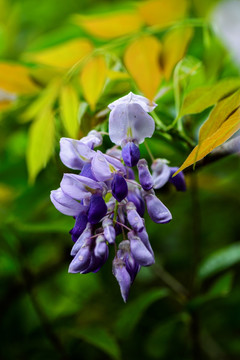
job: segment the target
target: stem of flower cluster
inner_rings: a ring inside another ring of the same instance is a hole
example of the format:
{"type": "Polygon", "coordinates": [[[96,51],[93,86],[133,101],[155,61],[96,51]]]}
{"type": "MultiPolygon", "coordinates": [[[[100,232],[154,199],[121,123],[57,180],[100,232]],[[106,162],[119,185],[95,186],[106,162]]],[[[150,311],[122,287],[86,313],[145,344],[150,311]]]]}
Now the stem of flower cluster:
{"type": "Polygon", "coordinates": [[[145,139],[144,144],[149,155],[152,161],[153,163],[154,161],[155,160],[153,155],[145,139]]]}

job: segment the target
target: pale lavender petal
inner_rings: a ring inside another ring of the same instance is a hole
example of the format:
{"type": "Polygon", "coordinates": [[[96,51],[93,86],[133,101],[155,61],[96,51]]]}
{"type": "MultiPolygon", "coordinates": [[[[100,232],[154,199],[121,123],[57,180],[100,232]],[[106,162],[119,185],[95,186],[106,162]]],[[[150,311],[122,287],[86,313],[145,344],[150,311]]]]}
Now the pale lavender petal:
{"type": "Polygon", "coordinates": [[[117,106],[121,104],[124,104],[135,103],[139,105],[143,108],[143,110],[147,112],[150,112],[158,105],[144,97],[139,95],[135,95],[134,93],[130,92],[129,94],[119,99],[108,105],[108,108],[112,110],[117,106]]]}
{"type": "Polygon", "coordinates": [[[69,138],[61,138],[60,143],[60,157],[63,164],[72,169],[79,170],[81,170],[83,166],[86,162],[89,162],[92,158],[95,152],[92,150],[86,145],[80,141],[69,138]]]}
{"type": "Polygon", "coordinates": [[[66,215],[73,216],[77,216],[82,212],[86,210],[86,207],[82,205],[77,201],[73,199],[64,193],[60,187],[59,189],[51,191],[50,198],[57,210],[66,215]]]}
{"type": "Polygon", "coordinates": [[[105,158],[115,169],[115,171],[122,173],[124,176],[126,173],[126,169],[125,167],[120,160],[108,155],[104,154],[103,154],[105,158]]]}
{"type": "Polygon", "coordinates": [[[128,105],[124,104],[120,104],[111,111],[109,119],[109,135],[112,142],[118,145],[122,144],[123,140],[130,139],[136,140],[138,143],[142,143],[146,137],[151,137],[153,134],[155,128],[155,124],[153,118],[145,112],[141,106],[133,103],[128,105]]]}
{"type": "Polygon", "coordinates": [[[162,187],[168,182],[170,175],[170,169],[168,165],[162,160],[160,159],[156,159],[153,163],[151,167],[152,171],[152,177],[154,182],[154,186],[152,186],[156,189],[158,189],[162,187]]]}
{"type": "Polygon", "coordinates": [[[102,140],[103,142],[102,135],[100,133],[95,130],[91,130],[88,134],[88,135],[80,139],[80,142],[84,143],[86,145],[91,149],[93,149],[95,147],[102,145],[102,140]]]}
{"type": "Polygon", "coordinates": [[[115,171],[115,168],[111,168],[110,165],[112,164],[110,164],[102,153],[101,151],[97,151],[97,152],[93,158],[92,161],[92,167],[91,167],[93,175],[94,175],[97,180],[101,181],[105,181],[111,179],[113,175],[113,171],[115,171]]]}
{"type": "Polygon", "coordinates": [[[64,191],[64,193],[73,198],[78,200],[82,200],[83,198],[91,196],[91,193],[97,192],[101,193],[103,190],[102,185],[97,182],[89,178],[80,175],[72,174],[64,174],[63,178],[60,185],[62,190],[64,191]]]}

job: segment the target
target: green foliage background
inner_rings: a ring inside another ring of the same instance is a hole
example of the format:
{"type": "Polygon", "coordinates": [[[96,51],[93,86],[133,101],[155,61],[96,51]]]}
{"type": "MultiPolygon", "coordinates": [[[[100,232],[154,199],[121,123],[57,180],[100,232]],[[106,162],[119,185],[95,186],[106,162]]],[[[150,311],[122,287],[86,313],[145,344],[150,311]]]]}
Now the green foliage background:
{"type": "MultiPolygon", "coordinates": [[[[65,168],[59,160],[59,147],[55,146],[54,155],[46,167],[39,175],[34,185],[29,185],[25,156],[28,140],[29,124],[20,122],[21,106],[2,115],[0,129],[0,275],[1,280],[0,297],[0,358],[8,360],[27,359],[151,359],[193,360],[197,359],[236,360],[240,358],[239,330],[240,326],[240,270],[239,208],[240,190],[239,186],[240,162],[239,156],[232,155],[186,174],[188,189],[186,193],[178,193],[169,185],[157,193],[173,214],[173,221],[163,226],[155,225],[146,218],[146,224],[156,257],[156,265],[141,270],[131,290],[128,304],[124,304],[119,293],[119,288],[111,272],[111,260],[97,274],[75,275],[67,273],[70,258],[71,240],[68,232],[74,220],[58,213],[49,200],[50,190],[57,188],[65,168]]],[[[0,27],[1,44],[0,49],[1,58],[5,60],[18,60],[25,49],[45,47],[79,35],[79,30],[67,21],[69,15],[102,12],[114,8],[124,8],[125,4],[118,2],[88,0],[60,2],[55,0],[43,0],[39,2],[28,0],[10,0],[4,3],[11,9],[8,27],[0,27]]],[[[173,166],[180,166],[191,150],[187,140],[174,132],[169,135],[160,131],[148,143],[155,157],[167,157],[173,166]]],[[[208,71],[217,78],[225,75],[237,78],[239,72],[219,43],[215,55],[206,61],[208,71]],[[222,51],[225,55],[222,63],[222,51]]],[[[208,109],[199,115],[185,120],[186,135],[195,143],[199,126],[208,115],[208,109]]],[[[172,93],[160,102],[158,115],[165,120],[167,126],[172,118],[172,93]]],[[[198,28],[188,54],[202,60],[205,55],[201,34],[198,28]]],[[[129,83],[102,96],[97,110],[104,108],[115,97],[128,89],[129,83]]],[[[200,6],[196,0],[193,4],[193,16],[199,18],[207,14],[210,2],[202,1],[200,6]]],[[[86,133],[91,127],[91,120],[85,122],[81,132],[86,133]]],[[[59,123],[57,123],[56,143],[63,134],[59,123]]],[[[145,148],[141,146],[141,155],[148,158],[145,148]]],[[[103,148],[110,144],[105,140],[103,148]]]]}

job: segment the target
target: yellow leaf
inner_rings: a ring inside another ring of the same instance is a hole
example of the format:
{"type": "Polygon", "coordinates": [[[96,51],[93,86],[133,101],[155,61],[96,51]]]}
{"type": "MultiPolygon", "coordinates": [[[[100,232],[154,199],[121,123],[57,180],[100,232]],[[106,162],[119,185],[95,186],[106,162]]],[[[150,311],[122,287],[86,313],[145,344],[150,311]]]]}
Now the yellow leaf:
{"type": "Polygon", "coordinates": [[[74,15],[73,20],[76,24],[84,28],[88,32],[93,35],[100,38],[106,39],[110,39],[129,34],[135,32],[139,30],[142,24],[142,22],[138,14],[133,12],[127,12],[123,13],[117,13],[100,15],[90,16],[74,15]]]}
{"type": "Polygon", "coordinates": [[[139,38],[130,44],[126,50],[124,56],[124,61],[127,69],[130,74],[135,81],[139,89],[145,96],[151,100],[153,100],[159,87],[162,77],[162,75],[159,62],[160,62],[161,43],[153,36],[144,36],[139,38]]]}
{"type": "Polygon", "coordinates": [[[26,67],[21,65],[17,65],[8,63],[3,63],[3,61],[0,65],[0,89],[9,92],[13,94],[17,94],[21,95],[26,94],[30,94],[38,91],[38,87],[31,81],[29,74],[30,70],[26,67]]]}
{"type": "Polygon", "coordinates": [[[142,18],[146,23],[148,25],[156,25],[161,28],[161,27],[165,27],[183,18],[187,10],[188,2],[187,0],[152,0],[143,2],[139,6],[139,12],[142,18]]]}
{"type": "Polygon", "coordinates": [[[59,92],[61,84],[61,79],[59,78],[54,78],[48,85],[40,94],[36,100],[32,102],[30,106],[27,109],[21,116],[22,122],[26,122],[40,115],[40,113],[45,111],[53,106],[55,102],[59,92]]]}
{"type": "Polygon", "coordinates": [[[218,128],[218,130],[204,140],[203,140],[201,144],[201,148],[199,150],[199,145],[196,146],[182,165],[179,169],[174,175],[174,176],[187,167],[200,160],[212,151],[213,149],[222,144],[231,137],[234,133],[240,129],[240,107],[218,128]]]}
{"type": "Polygon", "coordinates": [[[73,88],[71,84],[68,84],[63,86],[60,93],[60,112],[62,121],[65,128],[68,134],[71,138],[77,138],[77,136],[79,128],[78,115],[79,105],[79,101],[78,96],[75,89],[73,88]]]}
{"type": "Polygon", "coordinates": [[[108,71],[107,75],[109,79],[114,80],[125,80],[130,78],[128,73],[119,71],[112,70],[108,70],[108,71]]]}
{"type": "Polygon", "coordinates": [[[184,56],[189,42],[192,37],[193,33],[192,28],[177,28],[169,31],[164,37],[163,41],[162,60],[163,70],[166,80],[170,79],[172,72],[175,66],[184,56]]]}
{"type": "Polygon", "coordinates": [[[184,99],[180,115],[181,116],[188,114],[192,114],[200,112],[209,107],[217,103],[221,99],[235,90],[239,88],[240,84],[240,78],[226,78],[213,85],[209,85],[196,88],[186,95],[184,99]]]}
{"type": "Polygon", "coordinates": [[[84,96],[90,107],[93,111],[95,108],[95,106],[98,100],[101,95],[105,82],[107,74],[107,67],[106,62],[104,56],[100,55],[91,58],[85,65],[82,70],[80,77],[80,80],[83,91],[84,96]]]}
{"type": "Polygon", "coordinates": [[[200,128],[199,137],[199,143],[203,141],[206,138],[214,134],[232,112],[237,109],[240,105],[240,90],[238,90],[230,96],[226,98],[225,98],[218,103],[211,112],[209,117],[200,128]]]}
{"type": "Polygon", "coordinates": [[[33,122],[30,128],[28,145],[27,152],[27,165],[29,174],[29,178],[30,184],[34,182],[39,171],[43,169],[46,165],[50,158],[53,150],[55,129],[54,122],[54,117],[51,109],[47,109],[46,111],[41,113],[39,117],[33,122]]]}
{"type": "Polygon", "coordinates": [[[63,68],[66,69],[72,67],[76,63],[80,61],[87,55],[92,51],[93,47],[90,41],[86,39],[73,39],[62,44],[56,45],[52,47],[36,52],[28,53],[24,55],[24,59],[34,62],[50,66],[63,68]]]}

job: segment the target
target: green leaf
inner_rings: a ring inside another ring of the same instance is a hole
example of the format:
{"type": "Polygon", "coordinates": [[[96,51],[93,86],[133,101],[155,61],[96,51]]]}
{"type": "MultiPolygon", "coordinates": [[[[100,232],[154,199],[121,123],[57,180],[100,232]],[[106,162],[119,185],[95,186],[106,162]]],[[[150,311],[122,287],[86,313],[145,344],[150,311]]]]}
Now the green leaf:
{"type": "Polygon", "coordinates": [[[79,328],[76,329],[70,334],[81,339],[103,351],[113,359],[118,360],[121,358],[120,353],[120,349],[114,337],[108,333],[108,331],[103,328],[97,326],[95,327],[89,327],[81,329],[79,328]]]}
{"type": "Polygon", "coordinates": [[[240,243],[235,243],[233,244],[228,246],[224,248],[219,250],[212,254],[207,258],[203,261],[199,268],[198,275],[199,279],[203,280],[204,279],[209,277],[229,268],[230,267],[240,262],[240,243]]]}
{"type": "Polygon", "coordinates": [[[68,135],[72,138],[77,138],[77,136],[79,128],[78,116],[79,104],[78,96],[74,87],[70,84],[63,86],[60,93],[60,106],[61,118],[68,135]]]}
{"type": "Polygon", "coordinates": [[[174,70],[173,79],[173,84],[175,100],[176,108],[178,114],[182,104],[183,97],[188,93],[197,87],[203,85],[205,81],[205,74],[202,62],[195,58],[191,56],[187,56],[178,62],[174,70]]]}
{"type": "Polygon", "coordinates": [[[30,128],[28,145],[27,152],[27,165],[29,174],[29,178],[30,184],[34,182],[40,170],[42,170],[46,165],[51,156],[53,150],[55,130],[53,113],[49,108],[45,112],[41,113],[39,117],[33,122],[30,128]]]}
{"type": "Polygon", "coordinates": [[[122,311],[116,324],[116,331],[119,336],[123,338],[127,338],[132,331],[133,331],[140,319],[144,312],[150,305],[156,301],[161,299],[167,297],[169,294],[168,290],[164,288],[158,289],[155,288],[144,294],[140,297],[135,300],[127,304],[122,311]],[[131,319],[131,321],[128,320],[131,319]]]}
{"type": "Polygon", "coordinates": [[[40,94],[36,100],[32,102],[32,103],[27,109],[21,116],[21,120],[22,122],[26,122],[31,120],[36,117],[40,116],[40,112],[41,113],[46,111],[53,106],[55,102],[59,92],[61,81],[61,79],[57,77],[50,81],[48,85],[46,87],[40,94]]]}
{"type": "Polygon", "coordinates": [[[228,78],[220,81],[214,85],[203,86],[193,90],[184,98],[183,104],[180,112],[180,116],[183,116],[187,114],[193,114],[201,112],[205,109],[217,103],[221,99],[235,90],[240,86],[240,78],[228,78]]]}
{"type": "Polygon", "coordinates": [[[234,272],[230,271],[225,274],[219,277],[213,284],[207,293],[196,297],[191,300],[188,305],[191,309],[195,309],[203,305],[208,302],[217,298],[227,296],[230,292],[232,288],[233,278],[233,273],[234,272]]]}

